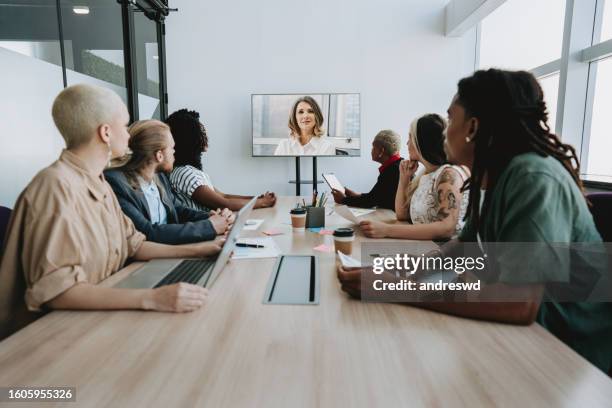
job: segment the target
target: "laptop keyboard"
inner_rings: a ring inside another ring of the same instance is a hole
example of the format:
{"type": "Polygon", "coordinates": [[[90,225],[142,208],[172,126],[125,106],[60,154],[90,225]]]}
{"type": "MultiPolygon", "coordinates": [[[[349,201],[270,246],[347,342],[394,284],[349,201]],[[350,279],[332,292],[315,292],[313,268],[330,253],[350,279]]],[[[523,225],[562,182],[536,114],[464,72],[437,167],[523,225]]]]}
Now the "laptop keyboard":
{"type": "Polygon", "coordinates": [[[180,282],[185,282],[195,284],[208,272],[211,271],[215,263],[215,260],[184,260],[178,265],[155,286],[155,288],[180,282]]]}

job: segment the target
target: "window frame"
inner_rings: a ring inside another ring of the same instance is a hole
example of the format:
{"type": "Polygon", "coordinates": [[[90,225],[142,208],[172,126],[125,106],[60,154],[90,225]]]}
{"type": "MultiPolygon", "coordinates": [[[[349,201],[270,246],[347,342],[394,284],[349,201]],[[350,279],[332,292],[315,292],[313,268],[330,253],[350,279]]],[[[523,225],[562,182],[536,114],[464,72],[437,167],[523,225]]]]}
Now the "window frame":
{"type": "MultiPolygon", "coordinates": [[[[600,41],[605,1],[609,1],[608,7],[612,7],[612,0],[566,0],[566,5],[561,58],[546,63],[528,70],[538,79],[559,73],[559,90],[557,102],[557,118],[554,127],[556,133],[564,136],[563,141],[575,147],[581,163],[581,178],[586,186],[595,188],[612,189],[612,182],[593,181],[589,179],[589,174],[585,172],[588,162],[588,156],[597,72],[596,62],[612,56],[612,39],[600,41]]],[[[480,50],[481,22],[500,5],[509,0],[504,0],[485,15],[481,16],[476,26],[476,51],[474,70],[479,70],[480,50]]]]}

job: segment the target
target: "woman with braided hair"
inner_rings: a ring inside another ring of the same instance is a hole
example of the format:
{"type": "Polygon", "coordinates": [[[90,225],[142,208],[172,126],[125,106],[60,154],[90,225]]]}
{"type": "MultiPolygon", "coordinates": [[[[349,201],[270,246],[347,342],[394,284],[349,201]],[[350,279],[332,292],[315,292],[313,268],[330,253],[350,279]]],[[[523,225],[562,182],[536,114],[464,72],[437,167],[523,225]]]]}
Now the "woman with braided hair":
{"type": "MultiPolygon", "coordinates": [[[[444,302],[412,302],[413,305],[464,317],[518,324],[538,322],[604,372],[610,372],[612,362],[612,303],[595,302],[594,295],[607,274],[606,254],[588,208],[579,177],[579,164],[574,148],[561,142],[550,130],[542,89],[533,75],[523,71],[514,72],[492,69],[478,72],[459,81],[458,90],[449,107],[445,149],[451,163],[468,166],[472,176],[465,187],[470,191],[465,225],[459,237],[429,255],[447,258],[458,253],[459,243],[475,242],[484,255],[496,251],[483,272],[473,271],[472,276],[484,283],[473,302],[449,302],[458,297],[451,291],[444,292],[444,302]]],[[[355,297],[361,294],[361,271],[339,268],[338,273],[343,289],[355,297]]],[[[398,278],[386,273],[384,278],[391,282],[398,278]]],[[[595,299],[606,300],[610,293],[595,299]]]]}

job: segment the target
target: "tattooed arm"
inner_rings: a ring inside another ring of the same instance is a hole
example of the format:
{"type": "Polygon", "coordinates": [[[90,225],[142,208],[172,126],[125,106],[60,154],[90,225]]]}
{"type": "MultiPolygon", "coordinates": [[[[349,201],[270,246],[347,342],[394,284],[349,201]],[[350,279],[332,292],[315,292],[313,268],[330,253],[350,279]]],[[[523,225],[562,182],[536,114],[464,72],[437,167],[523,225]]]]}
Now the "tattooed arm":
{"type": "Polygon", "coordinates": [[[402,224],[387,224],[370,221],[361,223],[366,225],[361,225],[363,231],[366,236],[376,238],[384,237],[417,240],[445,239],[451,237],[455,234],[455,230],[459,215],[462,197],[461,190],[464,181],[456,169],[449,167],[443,171],[438,180],[436,188],[436,205],[437,211],[432,223],[426,224],[400,225],[402,224]]]}

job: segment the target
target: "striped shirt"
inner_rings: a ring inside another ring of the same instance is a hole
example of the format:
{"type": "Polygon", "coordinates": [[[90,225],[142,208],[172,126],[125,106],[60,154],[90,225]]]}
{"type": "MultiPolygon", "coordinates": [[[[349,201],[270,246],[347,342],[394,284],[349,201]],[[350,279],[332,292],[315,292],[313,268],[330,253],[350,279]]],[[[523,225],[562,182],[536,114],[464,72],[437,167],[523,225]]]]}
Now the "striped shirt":
{"type": "Polygon", "coordinates": [[[208,211],[209,209],[193,200],[192,196],[195,190],[201,186],[207,186],[214,190],[212,182],[209,176],[203,171],[189,165],[175,167],[169,176],[169,179],[172,187],[179,202],[184,206],[197,210],[208,211]]]}

